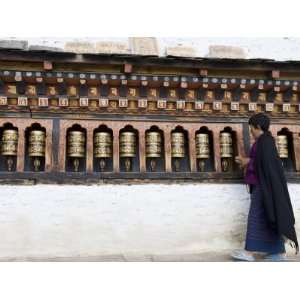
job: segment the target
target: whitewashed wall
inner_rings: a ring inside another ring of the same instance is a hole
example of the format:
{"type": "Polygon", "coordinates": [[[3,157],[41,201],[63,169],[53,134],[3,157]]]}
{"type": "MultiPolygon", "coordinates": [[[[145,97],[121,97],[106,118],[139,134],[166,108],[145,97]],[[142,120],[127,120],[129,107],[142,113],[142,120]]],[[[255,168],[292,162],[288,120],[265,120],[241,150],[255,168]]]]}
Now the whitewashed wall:
{"type": "MultiPolygon", "coordinates": [[[[222,252],[235,248],[243,246],[247,216],[250,200],[244,184],[207,184],[185,184],[108,185],[78,186],[72,185],[0,186],[0,260],[29,258],[82,257],[109,255],[165,255],[222,252]]],[[[288,184],[296,216],[300,223],[300,184],[288,184]]],[[[300,224],[296,225],[299,231],[300,224]]]]}
{"type": "MultiPolygon", "coordinates": [[[[173,54],[181,56],[184,52],[186,56],[208,57],[212,46],[220,45],[240,48],[244,50],[247,59],[261,58],[264,59],[272,59],[280,61],[291,60],[300,60],[300,37],[210,37],[156,37],[155,42],[159,56],[164,56],[168,54],[168,49],[173,48],[173,54]]],[[[113,53],[117,53],[121,50],[133,54],[136,52],[130,46],[129,38],[125,37],[89,37],[83,38],[69,37],[29,37],[20,39],[27,41],[29,48],[33,46],[35,50],[39,49],[50,50],[52,47],[63,51],[67,43],[84,43],[93,45],[99,42],[106,42],[105,50],[113,53]]],[[[17,41],[21,38],[3,37],[0,37],[0,48],[1,46],[1,40],[17,41]]],[[[228,50],[221,54],[230,57],[235,54],[228,50]]],[[[6,43],[3,44],[5,48],[6,43]]]]}

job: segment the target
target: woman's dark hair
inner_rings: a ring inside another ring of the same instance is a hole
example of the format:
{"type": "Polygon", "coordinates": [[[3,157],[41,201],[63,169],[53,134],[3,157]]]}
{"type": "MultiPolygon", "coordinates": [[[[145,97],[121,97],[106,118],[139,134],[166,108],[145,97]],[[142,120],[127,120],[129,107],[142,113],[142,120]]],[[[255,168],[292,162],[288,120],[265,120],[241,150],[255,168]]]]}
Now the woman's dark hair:
{"type": "Polygon", "coordinates": [[[270,124],[270,120],[268,116],[266,114],[262,113],[258,113],[253,115],[249,118],[248,124],[254,126],[256,128],[258,128],[258,124],[263,131],[268,131],[270,124]]]}

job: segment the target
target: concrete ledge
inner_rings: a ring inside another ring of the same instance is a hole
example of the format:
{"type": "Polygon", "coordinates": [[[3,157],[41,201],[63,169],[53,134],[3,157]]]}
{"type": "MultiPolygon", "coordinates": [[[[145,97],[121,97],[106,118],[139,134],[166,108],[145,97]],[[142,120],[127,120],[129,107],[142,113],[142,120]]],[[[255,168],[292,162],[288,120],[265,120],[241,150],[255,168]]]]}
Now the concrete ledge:
{"type": "MultiPolygon", "coordinates": [[[[230,255],[231,250],[222,252],[210,252],[198,254],[197,253],[189,254],[182,254],[178,255],[174,254],[166,255],[150,255],[152,254],[144,255],[126,255],[119,254],[111,255],[93,256],[57,257],[37,257],[1,258],[0,262],[239,262],[231,258],[230,255]]],[[[300,262],[300,255],[296,255],[288,254],[288,262],[300,262]]],[[[257,255],[256,258],[257,262],[264,262],[262,255],[257,255]]]]}
{"type": "Polygon", "coordinates": [[[65,52],[80,53],[78,54],[87,53],[95,53],[95,46],[93,43],[87,42],[67,42],[65,45],[64,50],[65,52]]]}
{"type": "Polygon", "coordinates": [[[167,47],[166,50],[166,56],[170,56],[187,57],[194,57],[198,56],[195,54],[197,54],[195,49],[191,47],[178,46],[176,47],[167,47]]]}
{"type": "Polygon", "coordinates": [[[245,59],[247,58],[247,54],[244,48],[234,46],[216,45],[213,45],[209,46],[209,52],[207,56],[207,57],[212,58],[221,58],[240,59],[245,59]]]}
{"type": "Polygon", "coordinates": [[[29,51],[38,51],[55,52],[63,52],[64,50],[62,48],[54,47],[39,45],[33,45],[29,46],[29,51]]]}
{"type": "Polygon", "coordinates": [[[22,40],[0,40],[0,48],[16,50],[27,50],[28,48],[28,41],[22,40]]]}

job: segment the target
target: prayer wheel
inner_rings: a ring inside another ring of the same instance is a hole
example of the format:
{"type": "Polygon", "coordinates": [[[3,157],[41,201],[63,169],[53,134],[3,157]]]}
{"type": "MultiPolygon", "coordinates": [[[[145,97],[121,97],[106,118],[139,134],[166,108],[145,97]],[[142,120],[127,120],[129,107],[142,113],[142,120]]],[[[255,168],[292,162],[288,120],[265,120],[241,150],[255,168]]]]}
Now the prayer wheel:
{"type": "Polygon", "coordinates": [[[209,147],[209,135],[206,133],[200,133],[196,134],[196,157],[199,161],[199,168],[202,173],[205,169],[205,162],[208,157],[209,159],[210,154],[209,147]]]}
{"type": "Polygon", "coordinates": [[[161,157],[162,149],[162,141],[161,134],[158,132],[147,132],[146,135],[146,157],[149,158],[150,158],[150,165],[151,171],[155,171],[156,169],[156,158],[157,158],[161,157]]]}
{"type": "Polygon", "coordinates": [[[184,133],[182,132],[172,132],[171,137],[171,155],[174,159],[175,157],[175,171],[179,171],[180,167],[180,159],[185,157],[185,140],[184,133]]]}
{"type": "Polygon", "coordinates": [[[2,136],[1,147],[1,154],[6,157],[7,170],[10,171],[12,170],[14,159],[13,161],[13,157],[17,155],[18,143],[18,131],[14,129],[5,129],[3,132],[2,136]]]}
{"type": "Polygon", "coordinates": [[[227,132],[222,132],[220,135],[220,147],[221,157],[222,163],[221,163],[223,171],[228,171],[229,167],[229,159],[232,158],[233,154],[233,150],[232,137],[231,133],[227,132]]]}
{"type": "Polygon", "coordinates": [[[41,130],[31,130],[29,133],[29,142],[28,155],[33,158],[33,162],[34,168],[35,171],[39,171],[41,163],[40,157],[45,157],[45,132],[41,130]]]}
{"type": "Polygon", "coordinates": [[[124,157],[125,159],[125,167],[126,171],[130,171],[132,168],[132,163],[131,159],[136,156],[136,133],[134,132],[121,132],[120,137],[120,157],[124,157]]]}
{"type": "Polygon", "coordinates": [[[99,163],[101,172],[103,172],[105,168],[106,164],[106,159],[112,157],[112,137],[110,133],[108,132],[96,132],[94,136],[94,157],[100,159],[99,163]]]}
{"type": "Polygon", "coordinates": [[[74,131],[69,131],[67,140],[68,144],[67,151],[67,156],[73,159],[73,165],[76,173],[79,169],[79,163],[80,163],[79,159],[85,157],[85,136],[84,132],[80,131],[78,131],[72,130],[74,131]]]}
{"type": "Polygon", "coordinates": [[[287,135],[278,135],[277,138],[277,143],[278,153],[280,158],[288,158],[288,139],[287,135]]]}

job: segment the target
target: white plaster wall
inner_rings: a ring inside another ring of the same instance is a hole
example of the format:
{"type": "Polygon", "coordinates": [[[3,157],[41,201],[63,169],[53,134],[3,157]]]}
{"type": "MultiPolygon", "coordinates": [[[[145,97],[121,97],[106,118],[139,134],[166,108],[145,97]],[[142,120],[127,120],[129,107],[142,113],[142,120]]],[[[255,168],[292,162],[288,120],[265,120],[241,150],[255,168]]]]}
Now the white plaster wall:
{"type": "MultiPolygon", "coordinates": [[[[158,46],[158,51],[160,56],[166,56],[166,47],[188,47],[194,49],[195,55],[199,57],[205,57],[209,54],[209,46],[218,45],[240,47],[244,49],[247,54],[247,59],[260,58],[272,59],[280,61],[293,60],[300,60],[300,37],[256,37],[258,38],[250,37],[156,37],[156,42],[158,46]]],[[[25,37],[21,40],[27,40],[29,45],[37,45],[51,47],[64,48],[67,42],[84,42],[91,43],[104,42],[123,43],[129,45],[129,39],[126,37],[88,37],[84,38],[68,37],[35,37],[25,37]]],[[[10,37],[0,37],[0,39],[16,40],[20,40],[20,38],[10,37]]]]}
{"type": "MultiPolygon", "coordinates": [[[[126,255],[146,255],[185,254],[221,251],[242,246],[246,228],[246,221],[250,200],[244,184],[211,184],[183,184],[108,185],[78,186],[72,185],[0,186],[0,259],[23,258],[40,258],[109,255],[121,254],[126,255]]],[[[300,224],[300,184],[288,184],[296,216],[300,224]]],[[[297,223],[298,231],[300,227],[297,223]]]]}

